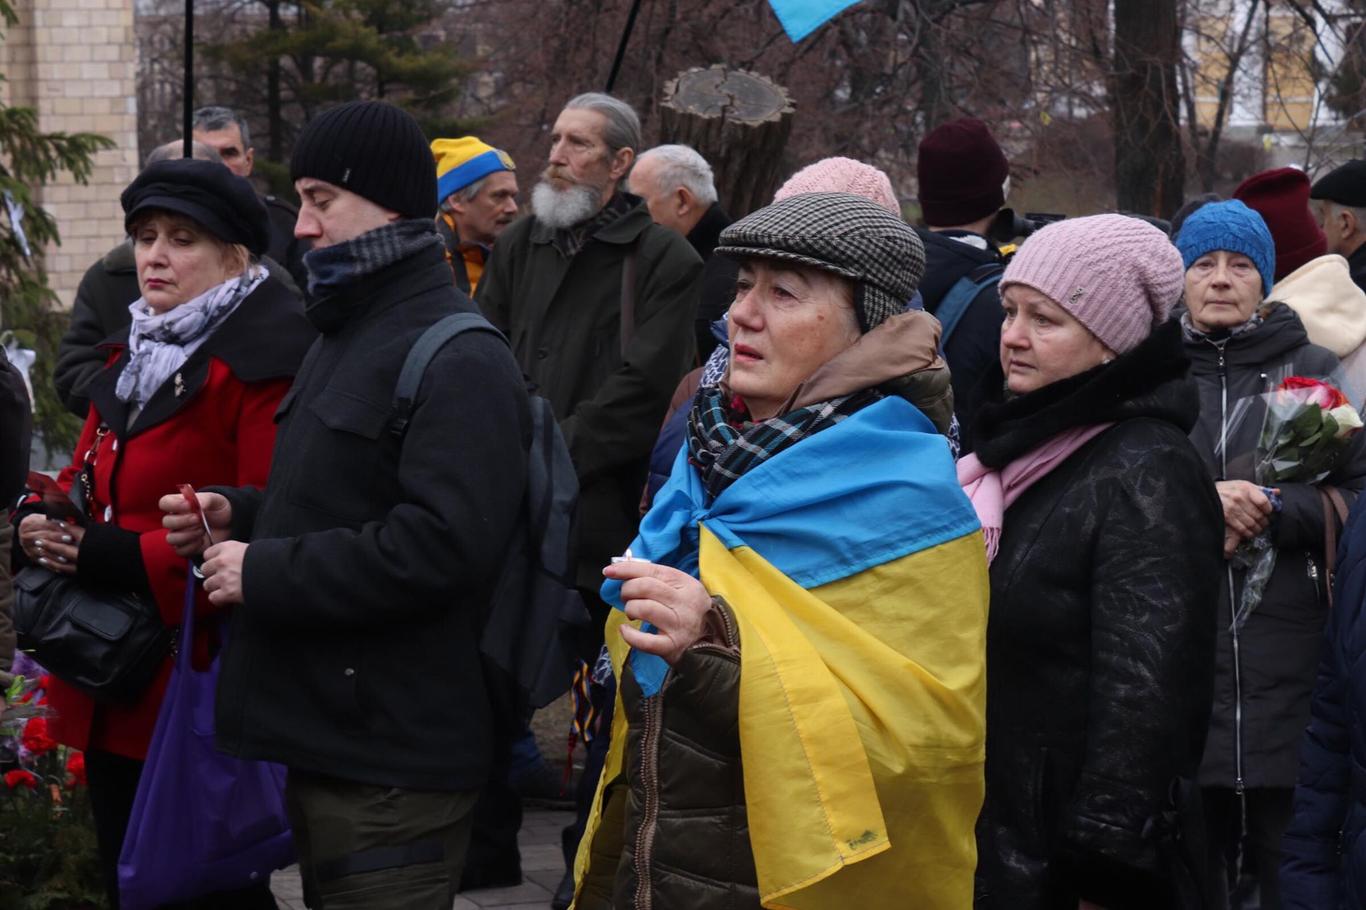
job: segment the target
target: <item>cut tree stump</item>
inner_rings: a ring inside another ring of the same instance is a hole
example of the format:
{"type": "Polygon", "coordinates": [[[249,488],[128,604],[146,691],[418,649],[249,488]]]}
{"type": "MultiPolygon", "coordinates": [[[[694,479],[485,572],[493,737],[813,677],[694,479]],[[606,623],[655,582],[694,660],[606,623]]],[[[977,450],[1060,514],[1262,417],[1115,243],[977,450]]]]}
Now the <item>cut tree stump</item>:
{"type": "Polygon", "coordinates": [[[729,215],[736,219],[770,203],[783,175],[783,153],[791,128],[795,108],[785,89],[760,74],[717,66],[689,69],[665,85],[661,107],[661,143],[682,143],[696,149],[713,167],[719,199],[729,215]]]}

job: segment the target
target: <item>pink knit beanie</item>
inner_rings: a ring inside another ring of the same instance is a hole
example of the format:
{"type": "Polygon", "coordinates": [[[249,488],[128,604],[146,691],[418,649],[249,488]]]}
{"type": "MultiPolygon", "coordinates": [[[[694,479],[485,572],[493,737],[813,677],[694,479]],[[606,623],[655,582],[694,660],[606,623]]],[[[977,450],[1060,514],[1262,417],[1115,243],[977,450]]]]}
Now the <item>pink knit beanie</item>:
{"type": "Polygon", "coordinates": [[[1147,338],[1153,328],[1163,323],[1184,290],[1183,259],[1164,232],[1139,219],[1117,214],[1104,214],[1052,223],[1027,239],[1008,264],[1000,283],[1002,291],[1013,283],[1030,287],[1064,308],[1113,351],[1124,354],[1147,338]]]}
{"type": "Polygon", "coordinates": [[[881,206],[899,218],[903,214],[888,176],[880,169],[846,157],[830,157],[807,166],[797,172],[774,194],[774,203],[799,194],[818,192],[840,192],[861,196],[881,206]]]}

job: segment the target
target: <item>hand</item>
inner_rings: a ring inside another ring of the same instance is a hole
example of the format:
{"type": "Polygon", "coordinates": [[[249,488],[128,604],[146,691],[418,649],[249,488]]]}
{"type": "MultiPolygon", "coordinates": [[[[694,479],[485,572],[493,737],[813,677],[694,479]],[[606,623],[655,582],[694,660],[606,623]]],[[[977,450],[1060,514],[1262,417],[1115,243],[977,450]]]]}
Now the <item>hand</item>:
{"type": "Polygon", "coordinates": [[[1226,527],[1224,537],[1223,549],[1225,560],[1230,559],[1242,541],[1242,537],[1236,532],[1226,527]]]}
{"type": "Polygon", "coordinates": [[[75,575],[79,547],[85,529],[76,524],[54,520],[40,514],[31,514],[23,519],[19,527],[21,547],[30,560],[43,567],[60,574],[75,575]]]}
{"type": "Polygon", "coordinates": [[[1250,539],[1265,530],[1268,526],[1273,509],[1270,501],[1259,486],[1248,481],[1234,480],[1217,482],[1216,487],[1222,504],[1226,526],[1230,530],[1236,532],[1242,540],[1250,539]]]}
{"type": "Polygon", "coordinates": [[[208,548],[229,538],[232,515],[231,502],[221,494],[209,492],[200,492],[196,494],[205,518],[212,532],[212,539],[206,541],[203,525],[183,496],[179,493],[164,495],[157,504],[164,513],[162,523],[168,530],[167,541],[179,556],[188,558],[201,554],[208,548]]]}
{"type": "Polygon", "coordinates": [[[686,650],[704,636],[704,618],[712,606],[711,596],[701,582],[689,575],[671,567],[640,561],[626,561],[609,565],[603,570],[606,577],[623,581],[621,595],[628,618],[652,623],[658,631],[650,633],[623,624],[621,635],[633,649],[663,657],[670,665],[676,664],[686,650]]]}
{"type": "Polygon", "coordinates": [[[239,541],[225,541],[209,548],[204,554],[205,559],[201,569],[205,577],[204,588],[211,603],[218,606],[226,606],[243,603],[242,580],[242,568],[248,545],[239,541]]]}

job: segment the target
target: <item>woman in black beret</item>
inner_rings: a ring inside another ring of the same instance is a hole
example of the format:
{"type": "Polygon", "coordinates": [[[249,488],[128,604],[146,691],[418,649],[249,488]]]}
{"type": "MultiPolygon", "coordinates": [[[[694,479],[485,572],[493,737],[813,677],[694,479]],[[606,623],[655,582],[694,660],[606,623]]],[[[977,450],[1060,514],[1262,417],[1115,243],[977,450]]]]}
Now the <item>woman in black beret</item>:
{"type": "MultiPolygon", "coordinates": [[[[148,166],[121,195],[125,224],[133,242],[141,298],[130,305],[132,325],[108,340],[108,364],[90,383],[91,407],[72,462],[57,479],[67,493],[79,482],[85,494],[85,510],[76,521],[49,517],[39,496],[30,497],[17,512],[19,563],[36,564],[101,589],[135,591],[155,602],[167,627],[181,623],[189,566],[167,544],[157,500],[180,485],[265,485],[272,453],[275,413],[314,334],[298,299],[257,262],[270,236],[267,212],[249,184],[219,163],[180,158],[148,166]]],[[[112,907],[118,908],[117,864],[141,771],[172,668],[169,653],[151,684],[130,702],[99,702],[61,679],[52,679],[50,733],[59,742],[84,751],[98,845],[112,907]]],[[[193,658],[203,668],[217,643],[216,611],[199,593],[193,658]]],[[[275,907],[264,883],[246,892],[195,902],[194,906],[275,907]]]]}

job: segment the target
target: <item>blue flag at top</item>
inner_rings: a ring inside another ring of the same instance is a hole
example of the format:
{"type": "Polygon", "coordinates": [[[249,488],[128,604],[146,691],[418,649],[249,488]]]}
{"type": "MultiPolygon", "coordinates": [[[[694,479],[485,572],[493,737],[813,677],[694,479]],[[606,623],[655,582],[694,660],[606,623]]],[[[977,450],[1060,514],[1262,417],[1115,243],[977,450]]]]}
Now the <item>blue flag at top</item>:
{"type": "Polygon", "coordinates": [[[771,6],[784,29],[794,43],[799,42],[843,10],[855,4],[859,0],[769,0],[771,6]]]}

